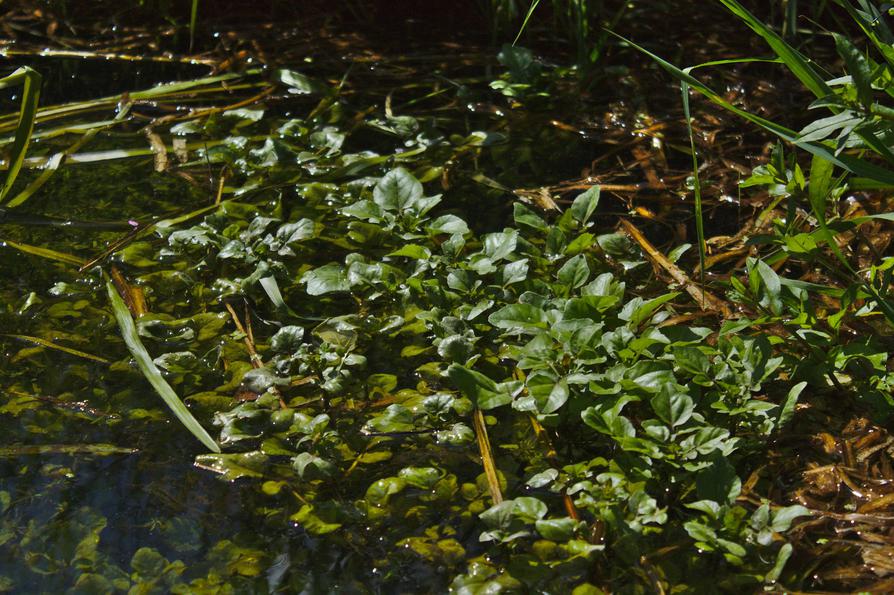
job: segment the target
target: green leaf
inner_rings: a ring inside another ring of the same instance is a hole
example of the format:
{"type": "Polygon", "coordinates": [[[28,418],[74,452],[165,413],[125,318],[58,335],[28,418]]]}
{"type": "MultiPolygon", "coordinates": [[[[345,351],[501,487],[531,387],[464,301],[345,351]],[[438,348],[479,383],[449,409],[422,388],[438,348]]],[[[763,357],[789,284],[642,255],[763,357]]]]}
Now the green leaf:
{"type": "Polygon", "coordinates": [[[560,409],[567,401],[570,395],[567,379],[563,378],[554,384],[547,398],[546,402],[541,405],[540,411],[545,414],[549,414],[554,413],[560,409]]]}
{"type": "Polygon", "coordinates": [[[547,540],[558,542],[565,542],[573,537],[575,528],[577,524],[572,518],[563,518],[561,519],[553,519],[539,520],[535,522],[535,527],[538,533],[547,540]]]}
{"type": "Polygon", "coordinates": [[[622,320],[628,321],[631,327],[637,327],[654,314],[654,312],[664,304],[676,298],[680,292],[672,292],[646,301],[636,298],[625,304],[618,316],[622,320]]]}
{"type": "Polygon", "coordinates": [[[776,426],[777,430],[788,424],[794,414],[798,398],[800,394],[807,385],[807,381],[802,381],[792,387],[788,393],[787,397],[780,410],[776,426]]]}
{"type": "Polygon", "coordinates": [[[571,213],[574,219],[582,226],[586,225],[590,218],[597,208],[600,198],[600,186],[593,186],[575,198],[570,208],[571,213]]]}
{"type": "Polygon", "coordinates": [[[399,478],[405,481],[407,485],[424,490],[431,490],[440,479],[444,477],[444,473],[435,467],[407,467],[400,470],[398,474],[399,478]]]}
{"type": "Polygon", "coordinates": [[[707,356],[702,350],[697,347],[684,345],[685,346],[675,346],[672,351],[674,359],[674,363],[682,369],[693,374],[707,374],[710,368],[710,362],[707,356]]]}
{"type": "Polygon", "coordinates": [[[867,109],[872,105],[872,68],[863,53],[846,37],[837,33],[833,33],[837,52],[844,59],[847,69],[856,88],[859,102],[867,109]]]}
{"type": "Polygon", "coordinates": [[[804,233],[800,233],[793,236],[786,236],[785,239],[786,249],[790,252],[796,254],[808,254],[816,250],[817,245],[811,234],[804,233]]]}
{"type": "Polygon", "coordinates": [[[486,234],[483,239],[485,255],[492,261],[497,261],[506,258],[515,252],[518,239],[518,230],[510,229],[503,232],[486,234]]]}
{"type": "Polygon", "coordinates": [[[834,169],[834,165],[829,161],[815,155],[811,159],[810,176],[810,180],[808,186],[808,198],[814,216],[820,221],[825,221],[826,207],[828,198],[832,189],[832,181],[834,169]]]}
{"type": "Polygon", "coordinates": [[[300,281],[307,284],[306,292],[310,295],[316,296],[334,292],[348,292],[351,288],[345,268],[335,263],[331,263],[306,272],[300,281]]]}
{"type": "Polygon", "coordinates": [[[533,523],[545,517],[548,512],[546,504],[536,498],[530,497],[519,497],[514,500],[515,507],[512,511],[512,515],[526,523],[533,523]]]}
{"type": "Polygon", "coordinates": [[[373,193],[373,201],[385,211],[402,211],[412,208],[423,195],[423,185],[405,169],[398,167],[381,178],[374,188],[373,193]]]}
{"type": "Polygon", "coordinates": [[[696,480],[697,491],[699,499],[710,500],[722,504],[732,504],[741,491],[741,481],[734,469],[725,456],[716,451],[710,455],[711,465],[698,473],[696,480]]]}
{"type": "Polygon", "coordinates": [[[793,551],[793,547],[791,543],[785,543],[779,550],[774,566],[764,577],[765,582],[770,583],[775,583],[779,578],[785,566],[793,551]]]}
{"type": "Polygon", "coordinates": [[[210,450],[216,453],[220,453],[220,448],[206,431],[193,416],[164,378],[139,338],[133,319],[126,305],[116,289],[111,279],[106,279],[106,287],[110,302],[124,341],[144,376],[183,425],[204,445],[210,450]]]}
{"type": "Polygon", "coordinates": [[[652,408],[658,417],[672,429],[685,423],[690,419],[694,410],[694,403],[691,397],[684,393],[672,393],[668,390],[661,390],[651,401],[652,408]]]}
{"type": "Polygon", "coordinates": [[[513,206],[513,217],[516,224],[520,227],[526,227],[536,231],[546,231],[549,225],[538,215],[532,210],[520,202],[515,202],[513,206]]]}
{"type": "Polygon", "coordinates": [[[500,385],[485,375],[455,363],[447,369],[447,375],[455,387],[465,396],[472,401],[475,406],[483,410],[493,409],[510,403],[513,397],[505,385],[500,385]]]}
{"type": "Polygon", "coordinates": [[[273,336],[270,341],[270,346],[272,350],[278,353],[294,353],[303,344],[302,340],[304,336],[304,328],[297,326],[291,325],[280,328],[273,336]]]}
{"type": "Polygon", "coordinates": [[[590,270],[586,258],[582,253],[571,258],[561,267],[557,273],[557,277],[560,282],[572,288],[577,288],[586,284],[589,278],[590,270]]]}
{"type": "Polygon", "coordinates": [[[505,287],[511,284],[524,281],[527,277],[529,269],[528,259],[522,259],[505,265],[502,270],[502,274],[501,285],[505,287]]]}
{"type": "Polygon", "coordinates": [[[773,531],[779,532],[783,532],[788,530],[795,519],[802,516],[812,516],[811,511],[802,505],[795,505],[787,507],[781,508],[772,513],[772,518],[771,527],[773,531]]]}
{"type": "Polygon", "coordinates": [[[399,249],[388,254],[388,256],[392,257],[396,256],[405,257],[418,260],[428,260],[431,256],[431,251],[424,246],[413,244],[406,244],[399,249]]]}
{"type": "Polygon", "coordinates": [[[488,317],[488,321],[495,327],[514,331],[542,328],[546,328],[547,317],[545,312],[541,309],[535,306],[528,304],[514,304],[508,305],[493,313],[488,317]]]}
{"type": "Polygon", "coordinates": [[[781,312],[781,302],[780,298],[781,290],[781,285],[779,276],[773,269],[762,260],[757,260],[754,264],[754,268],[761,280],[770,304],[771,309],[775,313],[781,312]]]}
{"type": "Polygon", "coordinates": [[[467,223],[463,220],[455,215],[447,214],[437,218],[426,224],[425,228],[429,235],[445,234],[454,235],[454,234],[463,235],[469,233],[469,229],[467,223]]]}
{"type": "Polygon", "coordinates": [[[619,301],[616,296],[587,295],[583,297],[570,299],[566,301],[563,314],[565,320],[584,319],[598,320],[601,316],[603,312],[607,311],[619,301]]]}
{"type": "Polygon", "coordinates": [[[292,463],[293,467],[301,478],[307,480],[320,479],[329,477],[336,471],[336,467],[330,462],[320,457],[308,452],[302,452],[293,458],[292,463]]]}

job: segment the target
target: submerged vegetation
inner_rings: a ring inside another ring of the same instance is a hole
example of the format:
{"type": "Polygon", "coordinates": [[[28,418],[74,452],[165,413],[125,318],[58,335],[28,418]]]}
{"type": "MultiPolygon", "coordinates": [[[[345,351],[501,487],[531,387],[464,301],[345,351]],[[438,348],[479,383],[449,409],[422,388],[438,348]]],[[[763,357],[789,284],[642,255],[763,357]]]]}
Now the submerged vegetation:
{"type": "Polygon", "coordinates": [[[892,355],[891,154],[894,38],[882,8],[867,0],[838,0],[811,11],[806,29],[794,0],[775,4],[767,16],[734,0],[720,0],[693,18],[704,28],[723,20],[729,44],[687,49],[697,66],[679,67],[670,42],[642,43],[680,7],[669,3],[470,1],[486,50],[433,40],[396,50],[356,35],[354,19],[377,14],[374,3],[349,2],[338,15],[318,8],[297,28],[215,23],[209,3],[136,3],[160,14],[166,28],[89,29],[72,2],[8,11],[2,22],[19,37],[1,49],[24,65],[1,81],[9,114],[0,118],[7,176],[0,194],[0,474],[0,590],[16,592],[393,592],[398,591],[631,593],[892,590],[894,554],[888,542],[893,519],[892,355]],[[179,82],[120,89],[128,74],[80,101],[65,101],[64,90],[40,86],[97,59],[127,68],[175,68],[179,82]],[[773,54],[753,53],[755,32],[773,54]],[[543,49],[558,38],[565,53],[543,49]]]}

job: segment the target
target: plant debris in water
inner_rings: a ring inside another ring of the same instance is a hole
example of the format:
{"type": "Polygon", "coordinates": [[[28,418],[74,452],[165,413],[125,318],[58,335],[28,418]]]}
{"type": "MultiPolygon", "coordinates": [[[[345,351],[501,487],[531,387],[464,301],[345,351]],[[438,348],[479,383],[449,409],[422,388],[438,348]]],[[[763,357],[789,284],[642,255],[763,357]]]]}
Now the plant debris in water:
{"type": "MultiPolygon", "coordinates": [[[[576,19],[578,72],[556,66],[529,49],[506,44],[494,60],[484,54],[437,60],[435,74],[381,58],[381,74],[284,56],[279,63],[56,106],[37,105],[38,55],[32,64],[2,84],[30,84],[0,125],[11,160],[0,200],[0,423],[7,436],[0,450],[0,590],[19,592],[385,592],[429,589],[462,592],[730,592],[891,588],[891,405],[890,213],[886,211],[890,126],[891,34],[872,2],[842,0],[836,7],[867,39],[866,45],[837,34],[828,67],[849,76],[823,76],[779,35],[733,0],[719,2],[753,29],[832,114],[795,131],[752,112],[660,57],[661,48],[611,46],[620,99],[645,101],[644,84],[678,103],[678,90],[654,72],[659,65],[716,104],[666,107],[658,116],[611,109],[603,128],[566,117],[569,105],[596,109],[593,98],[567,99],[598,68],[609,37],[594,37],[585,13],[552,8],[557,24],[576,19]],[[707,130],[734,115],[783,137],[754,168],[745,167],[747,144],[725,149],[707,130]],[[680,200],[701,189],[695,238],[680,200]],[[613,171],[594,149],[630,162],[613,171]],[[745,176],[731,209],[727,180],[745,176]]],[[[623,31],[649,16],[634,3],[604,19],[623,31]]],[[[59,27],[51,15],[12,12],[4,18],[12,31],[27,23],[59,27]]],[[[229,70],[233,62],[205,56],[192,62],[229,70]]],[[[202,19],[193,2],[189,28],[190,46],[202,19]]],[[[122,51],[89,50],[126,63],[137,59],[122,51]]],[[[506,26],[494,0],[491,35],[506,26]]],[[[263,61],[263,46],[239,58],[263,61]]]]}

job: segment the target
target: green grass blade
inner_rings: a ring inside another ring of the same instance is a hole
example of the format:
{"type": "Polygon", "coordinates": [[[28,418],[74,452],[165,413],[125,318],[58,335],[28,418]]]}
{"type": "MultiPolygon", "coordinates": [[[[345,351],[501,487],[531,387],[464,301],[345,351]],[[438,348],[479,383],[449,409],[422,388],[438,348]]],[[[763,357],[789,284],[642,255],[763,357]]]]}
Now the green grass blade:
{"type": "Polygon", "coordinates": [[[701,82],[683,70],[616,33],[611,34],[653,59],[664,69],[676,78],[704,95],[714,103],[735,114],[775,134],[784,140],[796,144],[813,155],[817,155],[846,170],[857,175],[887,184],[894,183],[894,172],[859,158],[845,154],[835,155],[834,149],[822,143],[810,142],[801,142],[798,133],[774,122],[748,112],[732,104],[701,82]]]}
{"type": "Polygon", "coordinates": [[[86,261],[76,256],[50,249],[4,239],[0,237],[0,247],[6,246],[24,253],[72,265],[79,267],[83,265],[86,261]]]}
{"type": "Polygon", "coordinates": [[[869,14],[865,11],[859,11],[855,9],[850,0],[836,0],[836,3],[843,7],[851,17],[860,27],[869,40],[873,43],[890,67],[894,69],[894,36],[888,27],[883,16],[871,5],[865,5],[875,14],[869,14]],[[867,15],[873,18],[867,19],[867,15]]]}
{"type": "Polygon", "coordinates": [[[199,0],[192,0],[190,16],[189,32],[190,34],[189,51],[192,52],[194,44],[196,24],[197,22],[197,16],[199,0]]]}
{"type": "MultiPolygon", "coordinates": [[[[823,78],[811,65],[810,61],[786,42],[770,28],[758,19],[746,9],[736,0],[718,0],[729,10],[741,19],[754,31],[763,38],[789,69],[810,91],[819,98],[827,97],[835,92],[826,83],[823,78]]],[[[874,133],[858,131],[857,135],[875,151],[881,155],[889,162],[894,162],[894,154],[874,133]]],[[[849,61],[849,69],[857,84],[861,76],[861,70],[854,71],[855,66],[851,63],[862,57],[855,49],[850,56],[854,59],[849,61]]],[[[870,91],[869,82],[864,80],[862,99],[868,105],[870,91]]],[[[850,43],[839,35],[836,39],[837,46],[843,39],[845,44],[850,43]]],[[[869,73],[864,72],[861,78],[866,79],[869,73]]]]}
{"type": "Polygon", "coordinates": [[[719,0],[727,9],[741,19],[756,33],[762,37],[798,79],[812,92],[818,97],[825,97],[833,93],[832,89],[826,84],[823,78],[810,64],[809,60],[786,42],[775,32],[752,14],[736,0],[719,0]]]}
{"type": "Polygon", "coordinates": [[[7,175],[2,188],[0,188],[0,203],[1,205],[9,192],[21,169],[34,127],[35,117],[37,110],[42,77],[38,72],[27,67],[23,67],[18,69],[10,75],[0,80],[0,89],[21,84],[23,85],[21,105],[13,145],[11,150],[7,175]]]}
{"type": "Polygon", "coordinates": [[[78,357],[94,361],[105,364],[110,364],[109,360],[95,355],[49,341],[42,338],[33,336],[16,334],[3,334],[2,336],[13,338],[20,340],[30,342],[48,348],[56,350],[78,357]]]}
{"type": "Polygon", "coordinates": [[[695,141],[690,112],[689,97],[689,86],[684,80],[681,84],[681,89],[684,113],[689,136],[693,173],[694,209],[698,246],[700,270],[700,285],[704,287],[706,253],[703,216],[702,201],[698,164],[698,160],[695,141]]]}
{"type": "Polygon", "coordinates": [[[512,43],[513,47],[517,43],[526,27],[534,11],[539,4],[540,0],[533,0],[526,14],[522,24],[515,38],[512,43]]]}
{"type": "Polygon", "coordinates": [[[8,202],[8,208],[17,207],[26,201],[48,182],[67,158],[78,151],[91,140],[101,131],[117,124],[126,119],[129,113],[131,104],[126,104],[119,112],[115,119],[110,122],[106,127],[90,129],[64,151],[53,156],[44,167],[44,171],[24,189],[8,202]]]}
{"type": "Polygon", "coordinates": [[[129,310],[121,297],[118,293],[111,279],[106,279],[106,286],[110,302],[124,340],[130,352],[135,359],[141,371],[145,377],[178,419],[201,443],[213,452],[217,453],[221,452],[220,448],[194,417],[164,378],[139,338],[135,324],[129,310]]]}

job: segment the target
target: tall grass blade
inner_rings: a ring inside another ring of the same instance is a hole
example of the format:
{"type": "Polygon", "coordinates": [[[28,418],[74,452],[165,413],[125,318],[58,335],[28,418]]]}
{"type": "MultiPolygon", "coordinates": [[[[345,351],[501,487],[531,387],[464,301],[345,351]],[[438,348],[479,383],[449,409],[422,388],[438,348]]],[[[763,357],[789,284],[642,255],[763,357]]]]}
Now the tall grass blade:
{"type": "Polygon", "coordinates": [[[868,2],[860,1],[862,10],[857,10],[852,4],[850,0],[836,0],[836,3],[843,7],[851,17],[860,27],[869,40],[873,43],[890,67],[894,69],[894,35],[888,27],[884,18],[875,6],[868,2]]]}
{"type": "Polygon", "coordinates": [[[111,279],[106,279],[106,287],[110,302],[124,340],[144,376],[183,425],[207,448],[213,452],[220,453],[220,448],[194,417],[164,378],[139,338],[133,319],[124,301],[116,289],[111,279]]]}
{"type": "Polygon", "coordinates": [[[26,201],[47,183],[69,156],[73,155],[89,142],[101,131],[111,127],[123,121],[129,113],[131,104],[127,103],[119,112],[116,118],[106,126],[93,128],[84,133],[79,139],[63,151],[52,156],[44,166],[44,171],[24,189],[8,202],[8,207],[12,208],[20,205],[26,201]]]}
{"type": "Polygon", "coordinates": [[[3,336],[29,342],[48,348],[56,350],[78,357],[94,361],[109,365],[110,361],[104,358],[72,348],[57,344],[42,338],[28,335],[10,334],[3,334],[3,336]]]}
{"type": "Polygon", "coordinates": [[[21,67],[8,76],[0,79],[0,89],[19,85],[23,86],[21,106],[16,127],[15,138],[10,154],[7,176],[0,191],[0,204],[2,204],[13,185],[21,169],[33,130],[37,110],[42,76],[36,71],[27,67],[21,67]]]}
{"type": "Polygon", "coordinates": [[[515,38],[512,43],[513,46],[515,46],[525,29],[534,11],[539,4],[540,0],[532,0],[531,6],[529,8],[525,16],[521,26],[515,38]]]}
{"type": "Polygon", "coordinates": [[[756,33],[762,37],[798,79],[818,97],[824,97],[833,93],[832,89],[828,86],[822,76],[810,65],[810,61],[786,42],[774,31],[758,19],[736,0],[719,0],[728,10],[740,18],[756,33]]]}
{"type": "Polygon", "coordinates": [[[189,33],[190,33],[189,50],[190,54],[193,50],[194,42],[198,8],[199,0],[192,0],[190,16],[189,33]]]}
{"type": "MultiPolygon", "coordinates": [[[[736,0],[718,0],[723,4],[734,14],[744,21],[750,28],[763,38],[789,69],[816,97],[821,99],[834,94],[832,88],[828,86],[820,74],[811,66],[810,61],[785,41],[769,27],[758,19],[746,9],[736,0]]],[[[884,142],[872,132],[867,130],[857,130],[856,134],[871,148],[890,162],[894,162],[894,155],[884,142]]],[[[858,77],[859,73],[850,72],[853,76],[858,77]]],[[[868,99],[865,92],[863,100],[868,99]]],[[[839,111],[833,108],[833,112],[839,111]]]]}
{"type": "Polygon", "coordinates": [[[693,173],[694,211],[698,244],[700,271],[700,285],[704,287],[706,253],[701,190],[699,173],[698,160],[689,103],[689,85],[683,80],[681,87],[684,115],[686,122],[689,136],[693,173]]]}
{"type": "Polygon", "coordinates": [[[6,246],[24,253],[80,267],[86,262],[84,260],[76,256],[50,249],[0,238],[0,247],[6,246]]]}
{"type": "Polygon", "coordinates": [[[846,170],[857,175],[887,184],[894,183],[894,172],[878,166],[860,158],[845,154],[836,155],[834,149],[822,143],[814,142],[802,142],[798,133],[783,126],[746,111],[732,104],[710,88],[683,70],[618,34],[610,33],[639,51],[649,56],[664,69],[679,80],[685,82],[691,87],[705,96],[714,103],[735,114],[775,134],[787,142],[794,143],[813,155],[817,155],[846,170]]]}

